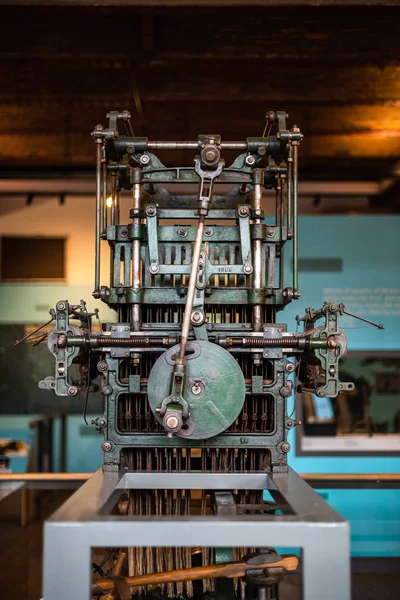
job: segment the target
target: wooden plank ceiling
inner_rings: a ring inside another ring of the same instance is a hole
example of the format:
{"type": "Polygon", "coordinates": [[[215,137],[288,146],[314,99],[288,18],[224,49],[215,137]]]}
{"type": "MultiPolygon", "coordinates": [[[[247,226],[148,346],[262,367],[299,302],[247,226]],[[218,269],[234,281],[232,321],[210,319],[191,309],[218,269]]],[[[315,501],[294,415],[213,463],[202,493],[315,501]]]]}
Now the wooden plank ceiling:
{"type": "MultiPolygon", "coordinates": [[[[400,65],[399,6],[330,7],[151,8],[113,7],[2,7],[0,114],[0,166],[4,174],[38,171],[65,173],[93,168],[94,148],[89,134],[97,122],[105,123],[105,114],[110,109],[131,109],[136,133],[155,139],[195,139],[198,133],[220,133],[224,139],[238,139],[261,134],[265,112],[270,109],[285,109],[306,135],[300,152],[303,176],[316,179],[380,179],[392,176],[400,154],[400,65]],[[138,96],[143,110],[141,115],[138,96]]],[[[191,161],[191,156],[181,156],[177,160],[191,161]]],[[[172,162],[172,156],[165,156],[165,162],[172,162]]]]}

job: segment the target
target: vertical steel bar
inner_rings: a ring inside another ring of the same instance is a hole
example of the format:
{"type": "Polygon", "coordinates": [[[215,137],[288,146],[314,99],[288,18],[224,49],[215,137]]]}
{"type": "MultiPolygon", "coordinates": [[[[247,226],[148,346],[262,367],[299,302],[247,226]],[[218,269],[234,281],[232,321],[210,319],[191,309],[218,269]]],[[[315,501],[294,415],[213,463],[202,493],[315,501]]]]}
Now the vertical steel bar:
{"type": "Polygon", "coordinates": [[[296,142],[293,146],[293,298],[299,298],[300,296],[298,289],[298,146],[296,142]]]}
{"type": "MultiPolygon", "coordinates": [[[[133,214],[138,216],[133,216],[133,224],[139,224],[140,222],[139,214],[141,207],[142,192],[141,175],[141,170],[137,168],[138,169],[134,169],[133,200],[133,214]]],[[[134,290],[140,290],[140,240],[136,239],[132,243],[132,286],[134,290]]],[[[140,303],[134,303],[132,307],[132,322],[134,331],[139,331],[141,327],[141,307],[140,303]]]]}
{"type": "Polygon", "coordinates": [[[102,152],[102,176],[103,180],[102,193],[102,231],[106,233],[107,223],[107,167],[106,158],[105,147],[103,147],[102,152]]]}
{"type": "Polygon", "coordinates": [[[288,239],[291,239],[293,235],[292,230],[292,190],[293,168],[293,151],[291,145],[288,152],[287,167],[287,219],[288,235],[288,239]]]}
{"type": "MultiPolygon", "coordinates": [[[[261,289],[263,284],[262,277],[262,240],[257,239],[253,241],[253,270],[252,285],[254,289],[261,289]]],[[[254,190],[252,198],[253,209],[256,215],[257,211],[261,212],[262,204],[262,186],[260,182],[254,182],[254,190]]],[[[253,327],[254,331],[262,331],[263,320],[262,315],[262,305],[256,303],[253,307],[253,327]]],[[[255,218],[254,222],[257,224],[261,223],[261,218],[255,218]]]]}
{"type": "Polygon", "coordinates": [[[114,226],[116,225],[116,176],[113,172],[111,179],[111,225],[114,226]]]}
{"type": "Polygon", "coordinates": [[[96,208],[95,231],[95,288],[94,292],[100,296],[100,243],[101,211],[101,181],[102,159],[102,147],[101,140],[96,140],[96,208]]]}

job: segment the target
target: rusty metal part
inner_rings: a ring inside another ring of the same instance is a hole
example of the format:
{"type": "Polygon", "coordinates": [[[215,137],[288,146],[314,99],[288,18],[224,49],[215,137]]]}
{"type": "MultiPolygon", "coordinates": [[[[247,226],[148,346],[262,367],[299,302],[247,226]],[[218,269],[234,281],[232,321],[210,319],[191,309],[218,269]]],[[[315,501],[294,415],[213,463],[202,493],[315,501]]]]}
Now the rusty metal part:
{"type": "MultiPolygon", "coordinates": [[[[247,571],[262,570],[270,568],[277,568],[281,567],[287,571],[293,571],[297,569],[298,565],[298,558],[294,555],[283,555],[281,558],[273,555],[265,555],[265,560],[261,561],[256,565],[243,561],[224,563],[178,570],[147,574],[123,578],[126,583],[131,587],[138,587],[148,585],[156,585],[182,581],[222,578],[220,577],[232,578],[241,577],[245,575],[247,571]]],[[[95,581],[92,590],[92,594],[98,594],[115,588],[115,580],[102,578],[95,581]]]]}

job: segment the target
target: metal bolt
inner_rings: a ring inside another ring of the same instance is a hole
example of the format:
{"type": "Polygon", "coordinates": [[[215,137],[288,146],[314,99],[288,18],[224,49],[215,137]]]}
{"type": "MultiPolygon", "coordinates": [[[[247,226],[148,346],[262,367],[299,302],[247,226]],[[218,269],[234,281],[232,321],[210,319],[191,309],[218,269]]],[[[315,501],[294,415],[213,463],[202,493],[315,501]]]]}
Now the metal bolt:
{"type": "Polygon", "coordinates": [[[293,423],[290,419],[286,424],[288,428],[289,428],[293,427],[293,423]]]}
{"type": "Polygon", "coordinates": [[[247,215],[248,214],[248,210],[247,207],[243,206],[241,206],[239,210],[239,214],[243,216],[247,215]]]}
{"type": "Polygon", "coordinates": [[[292,373],[295,369],[295,365],[293,363],[289,362],[288,362],[285,368],[287,372],[292,373]]]}
{"type": "Polygon", "coordinates": [[[66,309],[66,303],[63,301],[59,301],[61,302],[58,302],[56,306],[57,310],[62,311],[66,309]]]}
{"type": "Polygon", "coordinates": [[[290,444],[287,442],[283,442],[285,443],[282,443],[280,450],[283,453],[288,453],[290,450],[290,444]]]}
{"type": "Polygon", "coordinates": [[[191,315],[191,320],[193,324],[199,325],[203,323],[205,318],[205,316],[203,312],[199,310],[195,310],[191,315]]]}
{"type": "Polygon", "coordinates": [[[113,390],[112,391],[112,387],[109,385],[107,385],[103,387],[103,394],[107,396],[111,395],[113,390]]]}
{"type": "Polygon", "coordinates": [[[331,306],[329,307],[332,312],[337,312],[338,308],[337,304],[333,303],[329,305],[331,306]]]}
{"type": "Polygon", "coordinates": [[[213,230],[212,228],[209,228],[205,229],[205,233],[204,231],[205,236],[209,237],[213,235],[213,230]]]}
{"type": "Polygon", "coordinates": [[[150,158],[147,154],[143,154],[140,158],[140,160],[141,164],[146,165],[150,162],[150,158]]]}
{"type": "Polygon", "coordinates": [[[65,372],[65,368],[60,366],[57,370],[59,375],[62,376],[65,372]]]}
{"type": "Polygon", "coordinates": [[[178,235],[181,237],[186,237],[188,233],[189,232],[185,229],[181,228],[178,231],[178,235]]]}
{"type": "Polygon", "coordinates": [[[245,264],[243,268],[243,271],[247,274],[251,274],[253,270],[252,266],[249,264],[245,264]]]}
{"type": "Polygon", "coordinates": [[[149,268],[150,272],[154,274],[158,273],[159,269],[158,265],[156,263],[152,263],[149,268]]]}
{"type": "Polygon", "coordinates": [[[245,160],[246,164],[251,166],[255,164],[256,160],[256,158],[252,155],[248,155],[245,160]]]}
{"type": "Polygon", "coordinates": [[[135,149],[134,145],[130,144],[129,144],[126,149],[128,154],[133,154],[135,153],[135,149]]]}
{"type": "Polygon", "coordinates": [[[287,386],[285,386],[280,389],[280,394],[284,397],[289,397],[291,394],[291,389],[287,386]]]}
{"type": "Polygon", "coordinates": [[[104,452],[108,452],[112,449],[112,445],[111,442],[105,441],[102,444],[102,448],[104,452]]]}
{"type": "Polygon", "coordinates": [[[107,370],[107,363],[104,361],[99,361],[97,365],[97,367],[98,371],[102,372],[107,370]]]}
{"type": "Polygon", "coordinates": [[[68,394],[69,396],[73,396],[77,395],[79,390],[78,389],[76,386],[70,386],[68,389],[68,394]]]}
{"type": "Polygon", "coordinates": [[[170,429],[176,429],[179,425],[179,421],[178,417],[174,415],[169,415],[171,416],[168,416],[165,422],[166,427],[167,427],[170,429]]]}
{"type": "Polygon", "coordinates": [[[202,388],[200,382],[195,382],[191,389],[191,391],[194,395],[198,395],[201,394],[202,390],[202,388]]]}
{"type": "Polygon", "coordinates": [[[127,237],[128,235],[128,230],[124,228],[120,230],[120,236],[123,237],[127,237]]]}
{"type": "Polygon", "coordinates": [[[264,156],[266,154],[266,150],[265,146],[260,146],[257,151],[260,156],[264,156]]]}
{"type": "Polygon", "coordinates": [[[324,388],[319,388],[316,393],[320,397],[324,397],[325,393],[325,392],[324,388]]]}
{"type": "Polygon", "coordinates": [[[216,150],[208,150],[205,155],[206,160],[210,162],[214,161],[217,155],[215,151],[216,150]]]}
{"type": "Polygon", "coordinates": [[[146,212],[148,215],[152,215],[156,212],[155,211],[154,207],[151,207],[151,206],[147,208],[146,212]]]}
{"type": "Polygon", "coordinates": [[[267,236],[270,237],[274,237],[275,233],[275,230],[273,228],[269,227],[268,227],[266,231],[267,236]]]}

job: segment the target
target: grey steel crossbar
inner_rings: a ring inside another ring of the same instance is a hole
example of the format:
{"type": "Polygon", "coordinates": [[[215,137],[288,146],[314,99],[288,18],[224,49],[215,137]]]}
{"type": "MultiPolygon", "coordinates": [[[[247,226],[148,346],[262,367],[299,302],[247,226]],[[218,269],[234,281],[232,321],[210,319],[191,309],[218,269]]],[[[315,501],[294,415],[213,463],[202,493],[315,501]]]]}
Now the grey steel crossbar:
{"type": "Polygon", "coordinates": [[[171,473],[97,472],[45,523],[44,546],[44,600],[86,600],[90,599],[91,549],[97,547],[161,546],[172,547],[198,546],[203,547],[263,547],[267,546],[301,548],[303,555],[303,592],[305,600],[350,600],[349,525],[290,468],[288,473],[267,474],[259,473],[171,473]],[[154,489],[158,488],[221,490],[234,489],[266,489],[273,495],[277,494],[290,506],[294,513],[289,515],[259,515],[167,517],[127,517],[104,514],[105,509],[111,510],[116,498],[126,489],[154,489]]]}

